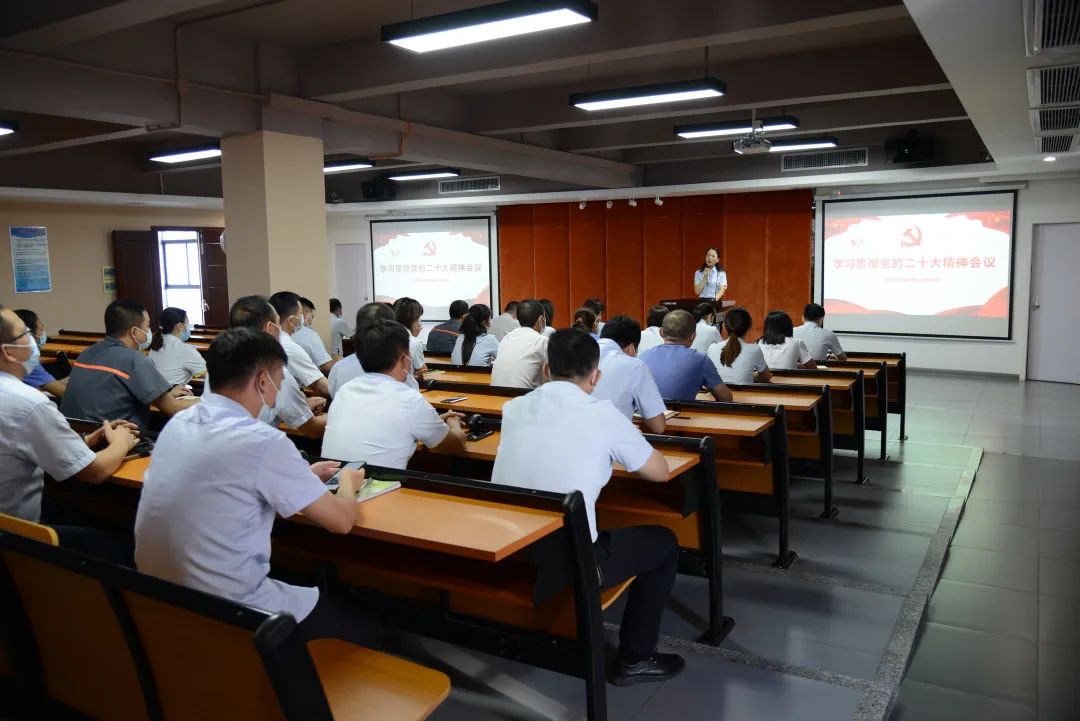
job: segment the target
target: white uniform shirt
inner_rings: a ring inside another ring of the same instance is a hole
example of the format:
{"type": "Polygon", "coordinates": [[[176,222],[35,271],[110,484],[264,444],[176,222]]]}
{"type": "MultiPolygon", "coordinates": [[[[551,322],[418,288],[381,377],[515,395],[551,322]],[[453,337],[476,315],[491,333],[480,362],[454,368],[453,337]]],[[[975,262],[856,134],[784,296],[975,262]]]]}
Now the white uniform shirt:
{"type": "Polygon", "coordinates": [[[516,318],[507,313],[503,313],[494,319],[488,332],[495,337],[498,341],[502,340],[504,336],[520,327],[520,324],[516,318]]]}
{"type": "MultiPolygon", "coordinates": [[[[500,343],[491,333],[485,333],[477,338],[468,363],[469,366],[491,366],[499,351],[500,343]]],[[[451,364],[462,365],[464,337],[463,333],[456,338],[454,347],[451,353],[451,364]]]]}
{"type": "Polygon", "coordinates": [[[405,470],[419,440],[431,449],[442,442],[450,430],[436,411],[417,390],[383,373],[366,373],[340,387],[328,414],[327,425],[322,448],[323,457],[344,461],[364,461],[370,464],[405,470]]]}
{"type": "MultiPolygon", "coordinates": [[[[273,408],[264,407],[258,416],[258,420],[276,429],[280,423],[284,423],[288,428],[298,429],[314,417],[314,413],[307,404],[306,396],[297,384],[294,378],[286,371],[283,376],[273,408]]],[[[204,395],[212,393],[210,377],[205,376],[204,395]]]]}
{"type": "Polygon", "coordinates": [[[182,341],[178,337],[167,333],[163,338],[162,349],[149,351],[148,357],[165,379],[172,385],[186,385],[194,376],[206,372],[206,363],[202,356],[194,346],[182,341]]]}
{"type": "Polygon", "coordinates": [[[506,335],[500,343],[498,354],[492,366],[491,385],[498,386],[526,388],[535,388],[544,382],[543,367],[547,360],[548,337],[537,333],[533,328],[520,327],[506,335]]]}
{"type": "MultiPolygon", "coordinates": [[[[328,381],[330,397],[334,398],[341,387],[351,380],[366,374],[355,354],[351,354],[334,365],[331,369],[328,381]]],[[[410,375],[406,379],[406,384],[415,389],[419,390],[419,386],[414,376],[410,375]]]]}
{"type": "Polygon", "coordinates": [[[663,344],[664,341],[660,333],[660,328],[656,326],[650,326],[642,331],[641,340],[637,350],[639,356],[646,351],[652,348],[663,344]]]}
{"type": "Polygon", "coordinates": [[[635,408],[643,418],[652,418],[665,412],[666,408],[650,369],[641,359],[625,354],[614,340],[606,338],[599,340],[600,352],[599,368],[602,378],[592,394],[594,398],[610,400],[617,410],[631,420],[635,408]]]}
{"type": "Polygon", "coordinates": [[[344,319],[332,314],[331,317],[330,328],[331,350],[334,355],[343,355],[343,339],[353,335],[354,330],[344,319]]]}
{"type": "Polygon", "coordinates": [[[820,361],[825,360],[830,352],[838,356],[843,353],[843,349],[836,335],[833,331],[822,328],[812,322],[807,322],[794,329],[794,337],[802,341],[806,346],[815,360],[820,361]]]}
{"type": "Polygon", "coordinates": [[[544,328],[542,335],[545,337],[549,337],[555,332],[555,328],[549,325],[544,328]]]}
{"type": "Polygon", "coordinates": [[[288,357],[287,369],[301,388],[309,386],[324,377],[322,373],[304,349],[295,342],[285,331],[280,331],[279,340],[288,357]]]}
{"type": "Polygon", "coordinates": [[[298,330],[291,336],[292,340],[306,352],[316,367],[321,366],[331,360],[330,354],[326,351],[321,338],[315,330],[307,326],[305,326],[298,330]]]}
{"type": "Polygon", "coordinates": [[[703,321],[699,321],[696,326],[696,334],[694,342],[692,344],[692,349],[701,353],[706,353],[710,346],[722,340],[719,330],[714,326],[708,324],[703,321]]]}
{"type": "Polygon", "coordinates": [[[613,463],[619,463],[632,472],[642,468],[654,451],[637,428],[608,401],[591,396],[572,383],[555,381],[504,404],[500,444],[492,473],[492,482],[502,484],[565,494],[578,489],[584,496],[592,539],[596,541],[595,501],[611,476],[613,463]]]}
{"type": "Polygon", "coordinates": [[[44,472],[58,480],[68,479],[95,461],[95,454],[69,425],[56,406],[41,392],[28,386],[10,374],[0,371],[0,512],[34,522],[39,521],[44,472]]]}
{"type": "Polygon", "coordinates": [[[204,394],[202,402],[174,416],[159,435],[144,481],[135,522],[135,559],[138,570],[188,587],[223,596],[241,604],[270,612],[286,612],[301,622],[312,610],[319,598],[319,589],[294,586],[269,578],[272,529],[276,515],[289,518],[328,492],[283,432],[258,421],[234,400],[215,394],[204,394]]]}
{"type": "Polygon", "coordinates": [[[750,384],[754,382],[754,372],[767,370],[768,366],[765,360],[761,346],[735,338],[730,338],[725,342],[717,343],[708,348],[707,355],[714,364],[724,384],[750,384]],[[738,342],[742,346],[739,354],[735,359],[731,367],[721,365],[721,354],[724,347],[728,342],[738,342]]]}
{"type": "Polygon", "coordinates": [[[425,356],[424,358],[425,347],[424,343],[417,337],[410,335],[409,340],[409,350],[410,356],[413,366],[413,371],[418,370],[425,365],[425,356]]]}
{"type": "Polygon", "coordinates": [[[765,360],[770,369],[795,369],[800,364],[811,360],[811,355],[807,347],[801,340],[794,338],[786,338],[784,345],[766,345],[763,340],[758,342],[765,360]]]}
{"type": "Polygon", "coordinates": [[[718,270],[715,266],[704,270],[699,269],[695,271],[694,280],[695,284],[701,282],[702,278],[705,277],[705,283],[699,296],[700,298],[714,299],[721,287],[727,287],[727,276],[725,271],[718,270]]]}

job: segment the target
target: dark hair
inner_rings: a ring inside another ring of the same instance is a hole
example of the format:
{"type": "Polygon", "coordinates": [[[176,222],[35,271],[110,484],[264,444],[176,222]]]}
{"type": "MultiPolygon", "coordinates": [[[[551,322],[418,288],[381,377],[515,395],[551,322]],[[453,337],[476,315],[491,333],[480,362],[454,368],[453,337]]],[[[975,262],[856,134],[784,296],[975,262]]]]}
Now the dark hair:
{"type": "Polygon", "coordinates": [[[330,298],[328,306],[331,313],[335,313],[341,310],[342,306],[341,301],[337,298],[330,298]]]}
{"type": "Polygon", "coordinates": [[[694,317],[695,321],[700,321],[711,315],[715,316],[715,307],[713,303],[704,302],[696,305],[693,309],[692,313],[694,317]]]}
{"type": "Polygon", "coordinates": [[[35,342],[36,340],[36,330],[39,319],[38,315],[34,311],[27,309],[18,309],[13,312],[24,322],[32,335],[35,335],[35,342]]]}
{"type": "Polygon", "coordinates": [[[154,333],[150,348],[153,350],[160,350],[163,346],[163,336],[172,333],[178,324],[186,322],[187,318],[187,312],[182,309],[174,307],[167,307],[160,312],[157,319],[157,327],[154,333]]]}
{"type": "Polygon", "coordinates": [[[108,336],[119,337],[132,327],[141,326],[143,315],[147,312],[145,307],[140,302],[124,299],[116,299],[107,306],[104,316],[105,331],[108,336]]]}
{"type": "Polygon", "coordinates": [[[601,338],[614,340],[620,348],[625,348],[630,345],[639,346],[641,338],[641,327],[637,321],[625,315],[618,315],[609,319],[604,326],[601,333],[601,338]]]}
{"type": "Polygon", "coordinates": [[[357,336],[357,356],[363,369],[367,372],[384,372],[392,368],[402,355],[409,353],[409,331],[399,322],[379,319],[365,326],[357,336]]]}
{"type": "Polygon", "coordinates": [[[554,323],[554,316],[555,310],[552,302],[550,299],[544,298],[539,301],[543,308],[545,318],[547,326],[552,326],[554,323]]]}
{"type": "Polygon", "coordinates": [[[449,307],[449,315],[451,320],[455,320],[460,319],[469,312],[469,304],[463,300],[454,300],[449,307]]]}
{"type": "Polygon", "coordinates": [[[379,302],[372,302],[364,305],[356,313],[353,339],[354,345],[354,355],[360,360],[360,339],[366,329],[374,323],[381,320],[396,322],[394,311],[389,305],[379,302]]]}
{"type": "Polygon", "coordinates": [[[532,328],[540,317],[545,314],[542,302],[534,299],[528,299],[520,302],[517,311],[517,320],[522,327],[527,327],[532,328]]]}
{"type": "Polygon", "coordinates": [[[593,311],[588,308],[583,307],[575,311],[571,327],[581,330],[587,333],[592,333],[597,321],[597,316],[593,311]]]}
{"type": "Polygon", "coordinates": [[[408,329],[411,335],[411,326],[423,316],[424,309],[420,302],[412,298],[406,297],[398,299],[395,303],[395,317],[397,321],[408,329]]]}
{"type": "Polygon", "coordinates": [[[824,318],[826,313],[824,307],[819,304],[811,302],[805,305],[803,311],[803,316],[806,321],[816,322],[824,318]]]}
{"type": "Polygon", "coordinates": [[[650,327],[660,327],[669,310],[668,306],[656,305],[649,309],[646,320],[646,325],[650,327]]]}
{"type": "Polygon", "coordinates": [[[725,315],[724,325],[728,331],[728,338],[720,353],[721,364],[727,367],[731,367],[741,352],[741,340],[752,326],[752,318],[746,309],[742,307],[729,308],[725,315]]]}
{"type": "Polygon", "coordinates": [[[587,299],[582,303],[582,307],[587,308],[593,312],[599,319],[603,314],[606,306],[600,298],[591,297],[587,299]]]}
{"type": "MultiPolygon", "coordinates": [[[[710,250],[715,252],[717,256],[718,260],[716,265],[717,271],[723,270],[723,266],[720,262],[720,258],[721,254],[719,249],[715,247],[710,247],[705,250],[704,255],[707,255],[710,250]]],[[[700,271],[704,271],[707,267],[706,263],[703,260],[703,262],[699,269],[700,271]]]]}
{"type": "Polygon", "coordinates": [[[694,335],[695,331],[696,323],[692,315],[688,311],[682,310],[672,310],[664,318],[662,329],[665,340],[674,340],[679,341],[688,340],[694,335]]]}
{"type": "Polygon", "coordinates": [[[212,378],[215,391],[226,389],[238,390],[246,385],[259,371],[287,365],[287,355],[278,341],[267,334],[248,327],[236,327],[223,331],[215,337],[206,353],[207,375],[212,378]]]}
{"type": "Polygon", "coordinates": [[[462,363],[467,365],[475,348],[476,340],[487,332],[484,324],[492,318],[492,312],[488,306],[481,304],[475,304],[468,309],[466,316],[463,320],[460,329],[463,338],[462,347],[462,363]]]}
{"type": "Polygon", "coordinates": [[[304,310],[309,310],[313,311],[317,309],[316,308],[311,300],[304,297],[300,297],[300,301],[301,305],[304,310]]]}
{"type": "Polygon", "coordinates": [[[300,295],[289,291],[279,291],[270,296],[269,301],[274,308],[278,315],[282,325],[284,325],[284,319],[292,316],[300,305],[300,295]]]}
{"type": "Polygon", "coordinates": [[[597,368],[599,361],[599,347],[597,342],[587,333],[575,328],[557,330],[550,338],[547,349],[550,372],[552,379],[564,379],[579,380],[586,377],[597,368]]]}
{"type": "Polygon", "coordinates": [[[767,345],[780,345],[784,344],[786,339],[793,336],[793,322],[789,315],[785,312],[781,310],[774,310],[769,312],[764,322],[764,326],[763,343],[767,345]]]}
{"type": "Polygon", "coordinates": [[[504,308],[504,312],[508,313],[511,312],[516,312],[519,306],[519,302],[515,300],[511,300],[505,304],[504,308]]]}
{"type": "Polygon", "coordinates": [[[248,328],[265,333],[266,323],[271,322],[280,325],[280,318],[276,310],[267,297],[260,295],[251,295],[239,298],[230,308],[229,321],[230,328],[248,328]]]}

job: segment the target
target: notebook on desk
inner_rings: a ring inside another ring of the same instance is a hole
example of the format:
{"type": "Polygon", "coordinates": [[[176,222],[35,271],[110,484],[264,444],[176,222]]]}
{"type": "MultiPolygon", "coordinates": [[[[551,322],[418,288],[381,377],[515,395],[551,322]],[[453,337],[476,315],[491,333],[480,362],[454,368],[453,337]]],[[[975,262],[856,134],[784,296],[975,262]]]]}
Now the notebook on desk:
{"type": "MultiPolygon", "coordinates": [[[[674,410],[666,410],[663,415],[666,420],[670,420],[678,415],[678,411],[674,410]]],[[[634,419],[638,420],[642,420],[643,418],[640,413],[635,411],[633,415],[634,419]]]]}

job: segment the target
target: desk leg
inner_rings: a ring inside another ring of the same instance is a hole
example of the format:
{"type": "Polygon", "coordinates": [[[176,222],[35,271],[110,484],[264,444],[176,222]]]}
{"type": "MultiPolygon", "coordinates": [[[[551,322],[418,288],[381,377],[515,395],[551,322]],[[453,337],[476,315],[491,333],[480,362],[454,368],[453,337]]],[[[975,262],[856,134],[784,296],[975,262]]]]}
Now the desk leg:
{"type": "Polygon", "coordinates": [[[904,442],[907,438],[906,431],[906,409],[902,409],[900,412],[900,427],[899,438],[900,442],[904,442]]]}
{"type": "Polygon", "coordinates": [[[699,481],[698,493],[704,508],[699,512],[700,534],[699,544],[701,549],[703,565],[709,581],[708,599],[709,605],[709,627],[699,639],[702,643],[718,646],[735,626],[732,618],[724,616],[722,602],[722,548],[721,511],[715,461],[711,438],[705,438],[706,450],[699,465],[700,473],[696,474],[699,481]]]}
{"type": "Polygon", "coordinates": [[[860,446],[857,450],[857,465],[856,484],[862,485],[866,483],[869,479],[867,475],[865,475],[864,468],[864,463],[865,457],[863,445],[860,441],[860,446]]]}
{"type": "Polygon", "coordinates": [[[880,435],[880,450],[879,461],[885,461],[887,456],[887,413],[886,413],[883,420],[880,435]]]}
{"type": "Polygon", "coordinates": [[[824,491],[824,509],[819,518],[824,519],[836,518],[838,515],[838,508],[833,503],[833,471],[832,454],[831,448],[827,456],[823,455],[823,473],[825,490],[824,491]]]}

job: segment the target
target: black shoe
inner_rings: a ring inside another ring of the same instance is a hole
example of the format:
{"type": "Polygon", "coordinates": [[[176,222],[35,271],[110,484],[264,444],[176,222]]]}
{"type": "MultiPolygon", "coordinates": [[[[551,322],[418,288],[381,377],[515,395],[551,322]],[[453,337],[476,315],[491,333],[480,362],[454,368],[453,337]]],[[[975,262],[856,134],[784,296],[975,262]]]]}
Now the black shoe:
{"type": "Polygon", "coordinates": [[[654,652],[648,658],[636,663],[617,662],[611,678],[611,683],[618,686],[623,686],[641,683],[658,682],[672,678],[681,673],[685,666],[685,660],[680,655],[654,652]]]}

